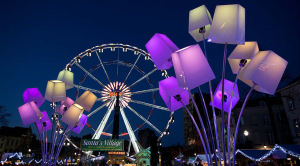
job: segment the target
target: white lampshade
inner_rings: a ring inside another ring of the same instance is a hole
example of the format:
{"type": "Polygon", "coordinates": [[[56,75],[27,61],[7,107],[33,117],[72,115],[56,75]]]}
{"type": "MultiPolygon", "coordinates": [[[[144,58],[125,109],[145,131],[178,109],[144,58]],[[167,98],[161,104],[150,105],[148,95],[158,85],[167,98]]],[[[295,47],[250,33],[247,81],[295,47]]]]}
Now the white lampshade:
{"type": "Polygon", "coordinates": [[[257,84],[254,88],[255,88],[255,90],[273,95],[274,94],[282,76],[285,70],[288,63],[287,61],[282,58],[272,51],[259,51],[255,56],[245,68],[246,69],[242,70],[238,77],[239,79],[248,85],[251,86],[253,85],[253,82],[257,84]]]}
{"type": "Polygon", "coordinates": [[[92,92],[88,91],[86,91],[74,102],[82,106],[85,110],[89,112],[97,99],[97,95],[96,97],[92,92]]]}
{"type": "Polygon", "coordinates": [[[174,68],[178,84],[178,86],[187,90],[190,90],[207,82],[215,78],[215,76],[210,66],[199,45],[197,44],[195,45],[189,46],[179,50],[171,54],[174,68]]]}
{"type": "Polygon", "coordinates": [[[66,98],[66,94],[65,83],[61,81],[57,80],[50,80],[48,82],[45,94],[45,99],[51,102],[55,102],[64,101],[66,98]]]}
{"type": "MultiPolygon", "coordinates": [[[[240,67],[239,64],[240,64],[240,60],[244,59],[247,60],[246,66],[249,63],[253,57],[257,54],[259,50],[258,45],[256,41],[252,41],[254,42],[245,42],[245,45],[237,45],[236,47],[233,51],[228,58],[228,61],[232,70],[233,73],[236,74],[237,74],[240,67]]],[[[244,69],[243,67],[242,69],[244,69]]]]}
{"type": "Polygon", "coordinates": [[[192,37],[198,42],[203,40],[203,36],[200,32],[199,34],[199,28],[204,27],[205,27],[205,31],[204,36],[206,40],[208,37],[211,26],[212,20],[211,16],[205,5],[203,5],[199,7],[194,9],[189,12],[189,32],[192,37]]]}
{"type": "Polygon", "coordinates": [[[74,103],[65,113],[63,117],[62,116],[61,121],[65,123],[71,127],[74,128],[77,124],[84,110],[84,108],[78,104],[74,103]]]}
{"type": "Polygon", "coordinates": [[[237,4],[232,4],[234,5],[219,5],[216,7],[213,19],[212,24],[209,35],[209,41],[217,43],[238,44],[244,44],[245,42],[245,10],[242,6],[237,4]]]}
{"type": "Polygon", "coordinates": [[[66,70],[61,71],[58,76],[57,79],[58,80],[65,82],[66,88],[67,89],[65,90],[70,89],[74,87],[73,83],[74,77],[73,73],[65,69],[66,70]]]}

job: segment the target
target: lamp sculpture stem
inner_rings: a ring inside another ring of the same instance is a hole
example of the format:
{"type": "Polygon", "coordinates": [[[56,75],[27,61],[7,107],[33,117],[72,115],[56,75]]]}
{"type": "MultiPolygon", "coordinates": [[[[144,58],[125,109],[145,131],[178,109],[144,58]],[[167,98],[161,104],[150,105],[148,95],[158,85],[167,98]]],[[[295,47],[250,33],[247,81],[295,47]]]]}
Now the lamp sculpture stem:
{"type": "MultiPolygon", "coordinates": [[[[43,141],[40,133],[39,131],[39,136],[41,144],[42,156],[42,161],[44,161],[44,150],[43,141]]],[[[42,166],[44,166],[44,162],[42,162],[42,166]]],[[[36,126],[38,130],[38,126],[36,124],[36,126]]],[[[41,120],[40,119],[40,121],[41,121],[41,120]]],[[[42,126],[42,123],[41,124],[42,126]]],[[[42,129],[43,129],[43,128],[42,127],[42,129]]]]}
{"type": "Polygon", "coordinates": [[[234,91],[236,84],[237,84],[238,76],[242,68],[242,65],[241,65],[237,74],[235,80],[231,95],[230,105],[228,115],[227,131],[227,144],[228,156],[228,160],[229,166],[231,166],[231,161],[230,157],[231,159],[230,150],[231,152],[230,147],[230,127],[231,123],[230,125],[231,119],[231,112],[233,99],[234,91]]]}
{"type": "Polygon", "coordinates": [[[214,140],[211,127],[210,121],[207,109],[204,98],[202,92],[200,88],[200,86],[196,87],[198,88],[199,95],[201,99],[203,108],[204,108],[205,115],[206,119],[210,134],[212,147],[214,156],[215,163],[219,163],[218,162],[215,150],[213,149],[217,149],[215,147],[214,140]]]}
{"type": "MultiPolygon", "coordinates": [[[[210,146],[209,141],[208,143],[208,138],[207,136],[205,127],[202,119],[198,108],[194,99],[190,91],[189,90],[189,94],[191,98],[193,103],[199,119],[200,121],[201,126],[203,130],[204,135],[206,140],[206,144],[209,155],[209,160],[212,166],[212,164],[213,164],[211,155],[210,146]]],[[[204,147],[204,144],[203,145],[204,147]]]]}
{"type": "Polygon", "coordinates": [[[195,127],[196,127],[197,131],[203,146],[204,151],[206,156],[207,162],[211,161],[209,159],[207,150],[202,136],[200,131],[195,120],[192,115],[188,109],[180,99],[180,101],[185,109],[186,109],[186,111],[189,115],[193,122],[195,127]]]}
{"type": "Polygon", "coordinates": [[[248,100],[250,96],[252,91],[254,88],[256,84],[254,83],[247,95],[244,102],[240,112],[236,126],[236,129],[234,139],[233,154],[233,165],[235,165],[235,157],[236,143],[238,132],[240,121],[245,107],[248,100]]]}
{"type": "Polygon", "coordinates": [[[225,43],[224,50],[223,64],[222,77],[222,109],[221,113],[222,121],[222,130],[221,128],[222,134],[222,140],[224,160],[224,164],[225,166],[227,165],[226,160],[226,147],[225,140],[224,123],[224,84],[225,74],[226,64],[227,48],[227,43],[225,43]]]}
{"type": "MultiPolygon", "coordinates": [[[[222,165],[221,160],[220,148],[219,139],[217,125],[215,110],[213,98],[213,94],[212,90],[211,81],[209,81],[210,96],[212,105],[213,116],[214,122],[215,133],[216,141],[218,152],[219,160],[219,164],[220,166],[222,165]]],[[[206,47],[205,38],[204,33],[202,33],[202,34],[203,38],[203,42],[204,46],[205,56],[208,62],[206,47]]]]}
{"type": "Polygon", "coordinates": [[[64,137],[66,133],[69,126],[67,125],[65,128],[65,129],[60,139],[59,143],[57,147],[57,149],[54,156],[54,163],[52,164],[56,165],[56,159],[58,156],[60,152],[60,147],[63,143],[64,137]]]}
{"type": "MultiPolygon", "coordinates": [[[[50,153],[48,157],[46,154],[47,158],[46,158],[48,161],[49,162],[52,150],[53,143],[54,139],[53,137],[55,137],[55,135],[54,122],[56,121],[55,112],[56,106],[56,102],[54,103],[53,101],[52,105],[53,103],[53,107],[52,122],[52,126],[51,135],[51,139],[49,148],[50,152],[48,153],[50,153]],[[54,130],[54,134],[53,132],[54,130]]],[[[50,160],[50,164],[51,166],[51,162],[50,160]]]]}
{"type": "MultiPolygon", "coordinates": [[[[53,128],[54,127],[54,131],[55,130],[52,138],[51,137],[52,141],[51,140],[52,144],[50,151],[49,158],[50,166],[51,166],[52,162],[52,159],[54,151],[55,146],[58,133],[56,133],[57,122],[58,118],[56,118],[56,103],[53,108],[54,108],[53,111],[54,116],[55,114],[55,119],[53,116],[53,120],[52,123],[56,122],[55,123],[55,128],[54,126],[53,125],[52,130],[53,128]]],[[[58,108],[59,110],[61,106],[61,105],[61,102],[58,108]]],[[[59,113],[58,116],[59,118],[59,113]]]]}

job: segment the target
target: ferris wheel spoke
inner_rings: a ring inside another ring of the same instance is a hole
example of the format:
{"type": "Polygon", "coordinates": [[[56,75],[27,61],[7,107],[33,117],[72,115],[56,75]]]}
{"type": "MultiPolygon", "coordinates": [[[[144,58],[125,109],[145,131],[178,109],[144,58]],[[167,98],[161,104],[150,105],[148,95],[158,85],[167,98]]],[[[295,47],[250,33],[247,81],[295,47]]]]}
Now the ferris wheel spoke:
{"type": "Polygon", "coordinates": [[[106,113],[98,127],[92,138],[93,139],[99,139],[107,122],[108,119],[114,107],[115,106],[113,106],[114,105],[116,100],[115,99],[112,106],[110,107],[108,109],[106,113]]]}
{"type": "Polygon", "coordinates": [[[130,88],[138,83],[149,76],[151,74],[157,70],[156,68],[154,69],[148,73],[146,74],[138,80],[129,86],[128,87],[130,88]]]}
{"type": "Polygon", "coordinates": [[[154,92],[159,90],[159,88],[155,88],[151,89],[143,90],[141,91],[131,92],[131,95],[141,94],[150,92],[154,92]]]}
{"type": "Polygon", "coordinates": [[[105,72],[107,78],[109,82],[111,82],[108,75],[102,62],[99,55],[98,55],[97,51],[95,51],[99,60],[104,72],[105,72]]]}
{"type": "Polygon", "coordinates": [[[141,115],[138,113],[132,108],[128,105],[127,107],[140,118],[144,121],[155,130],[160,134],[162,134],[162,132],[158,129],[146,119],[141,115]]]}
{"type": "Polygon", "coordinates": [[[77,63],[74,63],[88,75],[103,87],[104,87],[106,86],[102,83],[90,73],[82,67],[82,66],[77,63]]]}
{"type": "Polygon", "coordinates": [[[110,101],[114,99],[112,99],[105,102],[105,103],[100,106],[95,110],[93,111],[89,114],[86,116],[88,117],[92,116],[94,114],[104,107],[107,105],[105,104],[109,104],[107,103],[112,102],[110,101]]]}
{"type": "Polygon", "coordinates": [[[127,130],[129,134],[129,136],[132,141],[132,143],[134,150],[136,154],[139,153],[140,150],[137,144],[137,140],[134,134],[130,124],[124,112],[123,108],[121,108],[120,111],[124,122],[127,130]]]}
{"type": "Polygon", "coordinates": [[[140,101],[130,99],[132,100],[129,101],[134,103],[143,105],[151,107],[158,109],[164,110],[167,111],[171,111],[169,109],[165,107],[159,106],[152,104],[140,101]]]}
{"type": "Polygon", "coordinates": [[[104,92],[101,91],[89,88],[78,85],[73,84],[74,86],[75,87],[79,89],[90,91],[96,93],[102,94],[104,92]]]}
{"type": "Polygon", "coordinates": [[[135,66],[141,55],[140,53],[136,60],[134,64],[131,68],[125,80],[124,79],[124,83],[125,83],[132,71],[135,66]]]}

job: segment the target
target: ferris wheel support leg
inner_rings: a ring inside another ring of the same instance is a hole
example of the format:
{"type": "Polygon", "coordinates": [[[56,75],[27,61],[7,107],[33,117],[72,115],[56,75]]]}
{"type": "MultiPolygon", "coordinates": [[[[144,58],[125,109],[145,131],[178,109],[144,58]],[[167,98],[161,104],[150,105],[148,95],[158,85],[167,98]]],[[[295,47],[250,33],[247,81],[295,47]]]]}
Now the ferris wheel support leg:
{"type": "Polygon", "coordinates": [[[139,153],[140,149],[139,149],[137,144],[136,142],[137,140],[135,136],[128,120],[124,112],[123,108],[121,108],[120,111],[126,127],[129,134],[129,136],[131,140],[135,153],[139,153]]]}
{"type": "Polygon", "coordinates": [[[110,107],[103,118],[97,129],[92,138],[93,139],[99,139],[107,122],[110,115],[114,107],[110,107]]]}

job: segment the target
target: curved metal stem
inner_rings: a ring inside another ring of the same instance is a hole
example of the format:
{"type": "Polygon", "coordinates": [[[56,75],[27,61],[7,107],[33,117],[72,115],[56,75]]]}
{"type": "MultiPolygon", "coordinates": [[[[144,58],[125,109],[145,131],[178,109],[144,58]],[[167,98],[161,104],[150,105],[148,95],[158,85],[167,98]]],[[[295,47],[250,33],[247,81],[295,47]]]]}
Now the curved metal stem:
{"type": "Polygon", "coordinates": [[[203,147],[206,157],[208,164],[211,159],[210,157],[209,159],[208,153],[206,148],[205,143],[202,136],[198,126],[195,120],[190,112],[186,106],[182,101],[180,101],[183,106],[184,107],[186,111],[189,115],[193,122],[195,127],[196,127],[198,134],[202,143],[203,147]]]}
{"type": "MultiPolygon", "coordinates": [[[[219,164],[220,166],[222,165],[221,161],[220,146],[218,132],[217,125],[216,116],[214,104],[213,95],[211,83],[211,81],[209,81],[210,96],[212,105],[213,116],[214,122],[215,133],[216,141],[218,152],[219,160],[219,164]]],[[[202,33],[203,39],[204,48],[206,60],[207,59],[208,61],[207,57],[207,53],[206,49],[205,38],[204,33],[202,33]]]]}
{"type": "Polygon", "coordinates": [[[233,88],[231,95],[230,105],[228,115],[227,131],[227,144],[228,156],[228,160],[229,166],[231,166],[231,159],[230,150],[231,152],[230,147],[230,130],[231,114],[232,106],[234,91],[236,84],[237,84],[238,76],[242,68],[242,66],[240,66],[239,70],[236,76],[233,88]]]}
{"type": "Polygon", "coordinates": [[[200,87],[201,86],[197,87],[199,92],[199,95],[202,101],[202,106],[203,106],[206,119],[209,130],[210,135],[211,139],[211,140],[213,151],[215,163],[218,163],[217,156],[216,157],[215,147],[214,140],[211,127],[210,121],[207,109],[203,95],[201,91],[200,87]]]}
{"type": "Polygon", "coordinates": [[[235,165],[235,155],[236,145],[236,141],[238,133],[239,126],[242,115],[247,102],[250,96],[250,95],[256,84],[254,83],[247,95],[244,102],[240,112],[236,126],[235,134],[234,139],[233,154],[233,165],[235,165]]]}
{"type": "Polygon", "coordinates": [[[225,74],[226,64],[227,48],[227,43],[225,43],[224,50],[223,64],[222,77],[222,109],[221,113],[222,121],[222,130],[221,128],[222,134],[222,144],[224,159],[224,164],[225,166],[227,165],[226,160],[226,147],[225,140],[224,123],[224,84],[225,74]]]}
{"type": "MultiPolygon", "coordinates": [[[[189,90],[189,94],[191,98],[193,103],[199,119],[200,121],[201,126],[203,130],[204,135],[206,140],[206,144],[209,155],[209,159],[211,160],[209,160],[212,166],[213,163],[211,157],[212,159],[211,155],[210,144],[209,144],[207,135],[205,127],[202,119],[197,105],[190,91],[189,90]]],[[[203,145],[204,147],[204,144],[203,145]]]]}

